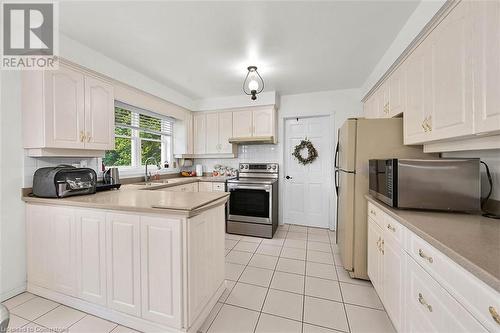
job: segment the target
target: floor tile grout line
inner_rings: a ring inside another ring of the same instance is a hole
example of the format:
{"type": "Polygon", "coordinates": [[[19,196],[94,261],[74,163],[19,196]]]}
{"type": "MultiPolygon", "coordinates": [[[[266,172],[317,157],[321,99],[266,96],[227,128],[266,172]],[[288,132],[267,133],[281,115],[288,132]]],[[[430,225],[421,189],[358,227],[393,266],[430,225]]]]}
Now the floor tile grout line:
{"type": "MultiPolygon", "coordinates": [[[[34,297],[31,298],[9,309],[9,311],[11,311],[16,308],[40,296],[35,295],[31,293],[30,294],[34,296],[34,297]]],[[[6,302],[25,293],[29,293],[29,292],[26,291],[18,295],[16,295],[5,300],[6,301],[1,302],[1,304],[5,305],[6,302]]]]}
{"type": "MultiPolygon", "coordinates": [[[[264,298],[263,302],[261,306],[261,309],[258,316],[253,332],[255,333],[256,330],[260,320],[265,303],[267,299],[267,297],[269,293],[270,287],[272,283],[278,262],[279,261],[276,261],[269,285],[266,291],[266,294],[264,298]]],[[[280,256],[283,250],[283,247],[281,247],[280,252],[280,256]]],[[[288,235],[288,230],[287,233],[288,235]]],[[[286,235],[285,238],[286,240],[286,235]]]]}

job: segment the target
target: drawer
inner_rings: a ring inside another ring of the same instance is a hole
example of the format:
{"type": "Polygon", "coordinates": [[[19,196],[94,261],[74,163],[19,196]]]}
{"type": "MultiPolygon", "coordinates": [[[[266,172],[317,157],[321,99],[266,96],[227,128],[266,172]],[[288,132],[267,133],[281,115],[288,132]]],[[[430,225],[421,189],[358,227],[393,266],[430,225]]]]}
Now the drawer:
{"type": "Polygon", "coordinates": [[[405,228],[397,221],[388,215],[384,214],[385,219],[384,220],[383,227],[382,227],[384,231],[384,238],[390,237],[397,241],[397,242],[401,244],[404,238],[404,234],[405,228]]]}
{"type": "Polygon", "coordinates": [[[410,233],[407,251],[412,258],[461,304],[483,325],[491,332],[498,332],[500,329],[500,325],[495,321],[491,312],[500,314],[500,294],[460,266],[415,234],[410,233]]]}
{"type": "Polygon", "coordinates": [[[408,285],[406,289],[405,305],[407,313],[407,332],[419,331],[414,328],[420,326],[420,322],[425,322],[428,332],[487,332],[487,330],[461,305],[444,289],[412,258],[406,255],[406,261],[408,276],[408,285]]]}
{"type": "Polygon", "coordinates": [[[368,202],[368,216],[382,228],[384,228],[384,222],[386,214],[379,208],[370,202],[368,202]]]}
{"type": "Polygon", "coordinates": [[[214,191],[225,192],[225,183],[213,183],[212,186],[212,190],[214,191]]]}

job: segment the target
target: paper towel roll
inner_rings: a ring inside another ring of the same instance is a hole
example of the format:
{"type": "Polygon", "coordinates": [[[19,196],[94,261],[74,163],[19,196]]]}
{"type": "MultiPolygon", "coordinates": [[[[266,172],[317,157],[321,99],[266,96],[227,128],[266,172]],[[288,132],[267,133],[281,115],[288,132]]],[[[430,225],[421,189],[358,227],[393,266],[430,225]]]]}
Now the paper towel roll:
{"type": "Polygon", "coordinates": [[[196,175],[199,176],[203,176],[203,165],[198,165],[200,164],[196,165],[196,175]]]}

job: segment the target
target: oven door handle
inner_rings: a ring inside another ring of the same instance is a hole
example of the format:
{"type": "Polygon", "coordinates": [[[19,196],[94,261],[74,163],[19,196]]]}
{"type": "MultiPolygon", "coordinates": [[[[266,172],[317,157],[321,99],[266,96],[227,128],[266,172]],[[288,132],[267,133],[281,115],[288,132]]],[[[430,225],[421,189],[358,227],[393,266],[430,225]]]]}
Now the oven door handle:
{"type": "Polygon", "coordinates": [[[240,189],[259,190],[263,190],[267,192],[269,192],[271,191],[271,187],[270,185],[260,186],[239,185],[228,185],[228,190],[231,191],[237,190],[240,189]]]}

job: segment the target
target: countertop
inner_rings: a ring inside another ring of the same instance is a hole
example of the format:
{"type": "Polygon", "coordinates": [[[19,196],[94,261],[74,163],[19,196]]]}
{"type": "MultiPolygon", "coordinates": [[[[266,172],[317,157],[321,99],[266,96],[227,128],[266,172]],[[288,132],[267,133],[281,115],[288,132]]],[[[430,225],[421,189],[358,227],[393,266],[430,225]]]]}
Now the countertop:
{"type": "Polygon", "coordinates": [[[187,217],[196,215],[205,210],[225,203],[228,199],[229,193],[221,192],[177,192],[146,190],[121,189],[101,192],[95,194],[69,197],[57,199],[51,198],[40,198],[29,196],[24,196],[23,201],[30,203],[38,203],[56,205],[73,206],[87,208],[94,208],[110,210],[129,211],[150,213],[171,214],[187,216],[187,217]]]}
{"type": "Polygon", "coordinates": [[[169,178],[148,182],[149,183],[142,182],[127,184],[122,185],[121,189],[133,189],[138,190],[155,189],[159,189],[164,188],[186,184],[197,182],[217,182],[224,183],[228,180],[237,177],[214,177],[206,176],[204,177],[183,177],[169,178]]]}
{"type": "Polygon", "coordinates": [[[478,215],[454,213],[396,209],[388,206],[370,195],[365,195],[367,199],[410,230],[423,239],[475,276],[500,293],[500,221],[478,215]]]}

